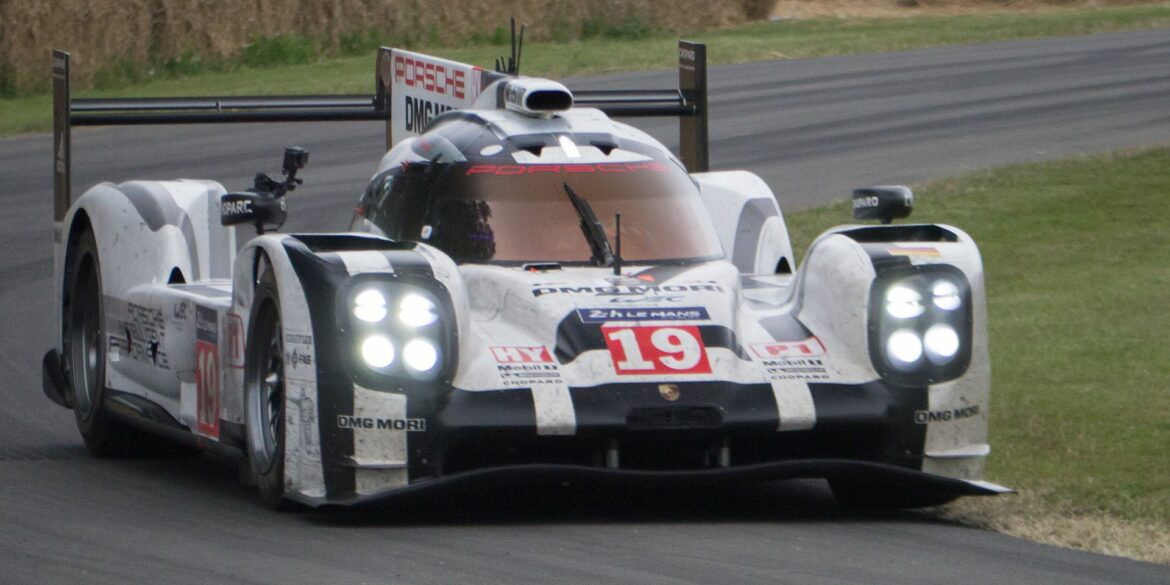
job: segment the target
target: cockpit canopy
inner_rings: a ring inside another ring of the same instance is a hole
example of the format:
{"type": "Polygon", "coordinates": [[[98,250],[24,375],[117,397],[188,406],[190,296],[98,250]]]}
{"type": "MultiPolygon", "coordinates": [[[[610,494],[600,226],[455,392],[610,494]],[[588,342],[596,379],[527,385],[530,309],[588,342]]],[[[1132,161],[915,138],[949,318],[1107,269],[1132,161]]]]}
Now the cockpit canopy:
{"type": "Polygon", "coordinates": [[[544,262],[587,265],[595,260],[595,242],[582,228],[582,218],[567,191],[584,201],[602,224],[610,247],[616,244],[616,214],[621,213],[621,257],[627,263],[688,262],[723,257],[723,252],[693,179],[661,147],[603,134],[564,131],[499,137],[488,126],[457,116],[448,122],[439,121],[427,134],[392,151],[388,157],[402,159],[374,177],[361,202],[357,224],[395,240],[424,242],[439,248],[458,262],[513,264],[544,262]]]}

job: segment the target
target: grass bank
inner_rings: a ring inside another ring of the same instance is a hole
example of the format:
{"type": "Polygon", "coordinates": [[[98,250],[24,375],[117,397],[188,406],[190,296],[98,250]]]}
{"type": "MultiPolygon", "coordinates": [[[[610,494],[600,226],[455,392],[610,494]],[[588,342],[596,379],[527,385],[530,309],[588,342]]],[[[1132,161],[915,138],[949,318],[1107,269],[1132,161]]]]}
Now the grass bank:
{"type": "MultiPolygon", "coordinates": [[[[759,23],[687,35],[709,44],[709,56],[715,64],[784,58],[796,58],[902,50],[932,46],[1149,28],[1170,27],[1170,4],[1019,13],[891,18],[818,18],[759,23]]],[[[201,71],[197,69],[158,70],[136,83],[108,83],[98,89],[79,93],[76,97],[97,97],[372,92],[373,51],[366,55],[279,66],[254,66],[242,62],[225,71],[201,71]]],[[[606,30],[589,39],[574,42],[530,44],[524,51],[524,73],[548,77],[673,67],[675,34],[657,33],[649,28],[632,31],[606,30]]],[[[51,127],[51,103],[46,94],[0,100],[0,135],[47,130],[51,127]]],[[[458,61],[487,65],[506,51],[502,44],[467,48],[438,48],[433,52],[458,61]]],[[[266,57],[264,63],[281,63],[280,54],[266,57]]]]}
{"type": "MultiPolygon", "coordinates": [[[[1164,212],[1170,191],[1170,148],[1142,152],[1010,167],[927,184],[916,189],[917,205],[912,220],[953,224],[967,230],[980,245],[985,266],[989,302],[993,388],[991,412],[992,455],[987,479],[1019,489],[1020,496],[964,500],[943,509],[943,515],[1033,540],[1170,564],[1170,343],[1165,339],[1170,323],[1170,216],[1164,212]]],[[[818,232],[851,216],[844,203],[795,213],[787,218],[797,249],[804,250],[818,232]]]]}

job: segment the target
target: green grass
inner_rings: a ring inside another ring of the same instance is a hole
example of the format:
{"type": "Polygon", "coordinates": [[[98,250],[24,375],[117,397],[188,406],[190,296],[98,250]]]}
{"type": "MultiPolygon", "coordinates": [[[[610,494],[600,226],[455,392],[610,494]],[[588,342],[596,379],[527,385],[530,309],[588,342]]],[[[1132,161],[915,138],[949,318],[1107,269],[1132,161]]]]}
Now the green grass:
{"type": "MultiPolygon", "coordinates": [[[[987,479],[1020,489],[1047,514],[1114,518],[1123,522],[1152,522],[1170,532],[1170,251],[1170,148],[1143,152],[1003,168],[917,187],[913,221],[949,223],[969,231],[982,250],[988,292],[993,380],[991,415],[992,454],[987,479]]],[[[803,251],[822,229],[847,221],[851,214],[845,202],[787,216],[796,249],[803,251]]]]}
{"type": "MultiPolygon", "coordinates": [[[[900,50],[943,45],[1148,28],[1170,27],[1170,3],[1117,8],[1072,10],[1024,14],[996,13],[978,16],[835,19],[831,18],[756,23],[730,29],[701,32],[684,36],[708,43],[712,63],[727,63],[780,58],[797,58],[900,50]]],[[[344,53],[367,51],[365,55],[325,59],[297,48],[312,45],[293,39],[270,39],[256,44],[236,60],[201,66],[189,59],[147,71],[119,68],[100,77],[96,91],[77,92],[75,97],[98,97],[373,92],[373,47],[379,42],[375,36],[364,36],[346,41],[344,53]]],[[[591,31],[595,36],[586,40],[528,45],[524,50],[523,69],[526,74],[550,77],[671,67],[675,65],[674,36],[640,23],[621,29],[591,31]]],[[[48,130],[51,125],[51,101],[47,94],[0,99],[0,134],[48,130]]],[[[506,51],[503,44],[473,47],[424,47],[420,48],[455,60],[487,66],[506,51]]],[[[479,36],[474,41],[501,40],[498,34],[479,36]]]]}

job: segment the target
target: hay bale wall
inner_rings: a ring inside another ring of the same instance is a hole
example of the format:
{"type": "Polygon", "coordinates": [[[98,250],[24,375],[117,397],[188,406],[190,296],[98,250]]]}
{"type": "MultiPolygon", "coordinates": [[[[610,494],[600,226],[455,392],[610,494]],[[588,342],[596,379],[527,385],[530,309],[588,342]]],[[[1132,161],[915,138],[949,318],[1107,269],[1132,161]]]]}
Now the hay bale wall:
{"type": "Polygon", "coordinates": [[[285,36],[312,39],[322,47],[336,49],[347,36],[375,37],[390,45],[460,44],[476,38],[488,38],[512,15],[529,24],[532,40],[578,38],[584,32],[633,22],[674,31],[694,30],[733,24],[768,15],[759,7],[775,0],[401,0],[0,0],[0,95],[48,89],[49,50],[56,47],[70,50],[77,64],[78,82],[83,86],[92,83],[96,73],[104,71],[141,69],[182,59],[227,59],[239,54],[253,39],[285,36]]]}

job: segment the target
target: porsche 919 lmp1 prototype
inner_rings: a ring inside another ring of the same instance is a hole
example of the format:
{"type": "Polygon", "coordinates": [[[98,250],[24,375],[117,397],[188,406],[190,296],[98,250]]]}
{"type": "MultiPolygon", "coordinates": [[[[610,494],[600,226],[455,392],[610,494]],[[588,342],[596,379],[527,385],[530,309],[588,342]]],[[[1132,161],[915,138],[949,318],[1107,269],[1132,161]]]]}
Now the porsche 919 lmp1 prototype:
{"type": "MultiPolygon", "coordinates": [[[[518,76],[515,65],[493,72],[405,50],[379,52],[377,95],[146,100],[70,100],[68,54],[56,51],[56,241],[54,269],[59,339],[44,359],[45,393],[74,412],[84,443],[97,455],[130,454],[160,439],[237,455],[267,503],[350,504],[471,478],[575,479],[684,485],[826,477],[838,499],[848,503],[912,506],[1004,490],[980,479],[986,457],[989,377],[983,272],[977,247],[963,230],[943,225],[850,225],[820,235],[797,268],[782,214],[769,187],[748,171],[707,172],[705,47],[682,42],[678,91],[572,91],[554,81],[518,76]],[[71,125],[385,119],[388,147],[358,205],[349,233],[276,234],[309,153],[288,148],[281,179],[259,174],[252,189],[234,194],[208,180],[141,180],[96,185],[72,202],[69,181],[71,125]],[[609,115],[680,115],[683,157],[609,115]]],[[[909,213],[909,189],[879,186],[854,193],[855,218],[889,220],[909,213]]]]}

